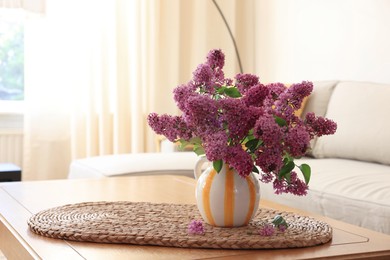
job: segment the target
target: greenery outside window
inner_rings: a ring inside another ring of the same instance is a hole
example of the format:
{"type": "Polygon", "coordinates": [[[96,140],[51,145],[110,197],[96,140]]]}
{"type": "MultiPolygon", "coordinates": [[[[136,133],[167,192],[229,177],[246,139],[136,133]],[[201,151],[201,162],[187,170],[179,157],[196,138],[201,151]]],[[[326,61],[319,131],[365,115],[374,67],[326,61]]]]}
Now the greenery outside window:
{"type": "Polygon", "coordinates": [[[23,103],[24,97],[24,15],[22,10],[8,9],[0,8],[0,105],[0,112],[6,112],[10,110],[14,110],[23,103]]]}

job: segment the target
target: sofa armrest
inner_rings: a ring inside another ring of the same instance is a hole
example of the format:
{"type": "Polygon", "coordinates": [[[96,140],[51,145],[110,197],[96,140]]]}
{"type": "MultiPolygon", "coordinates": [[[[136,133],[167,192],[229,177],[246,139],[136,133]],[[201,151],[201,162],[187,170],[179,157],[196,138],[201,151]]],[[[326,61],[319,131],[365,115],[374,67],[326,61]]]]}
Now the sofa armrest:
{"type": "Polygon", "coordinates": [[[152,175],[159,174],[182,175],[194,178],[193,169],[198,158],[196,154],[192,152],[173,152],[171,153],[146,153],[124,154],[98,156],[75,160],[71,163],[69,171],[68,178],[72,179],[79,178],[96,178],[131,175],[152,175]]]}

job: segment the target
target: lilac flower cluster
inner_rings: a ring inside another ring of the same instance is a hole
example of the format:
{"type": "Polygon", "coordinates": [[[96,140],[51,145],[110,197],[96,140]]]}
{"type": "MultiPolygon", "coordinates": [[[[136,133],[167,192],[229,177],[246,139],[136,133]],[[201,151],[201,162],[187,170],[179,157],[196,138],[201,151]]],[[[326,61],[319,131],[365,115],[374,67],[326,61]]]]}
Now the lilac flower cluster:
{"type": "Polygon", "coordinates": [[[192,220],[189,224],[187,230],[189,234],[203,235],[205,232],[203,224],[204,223],[200,220],[192,220]]]}
{"type": "Polygon", "coordinates": [[[267,183],[272,181],[276,193],[291,193],[297,195],[305,195],[308,188],[309,173],[306,167],[299,167],[306,180],[301,180],[293,169],[294,165],[293,159],[303,156],[310,147],[310,140],[317,136],[328,135],[335,133],[337,126],[332,120],[316,116],[312,113],[307,113],[304,119],[297,117],[294,112],[300,108],[305,97],[309,96],[313,88],[313,83],[306,81],[294,84],[287,88],[283,83],[261,84],[258,76],[250,74],[237,74],[234,79],[225,78],[223,71],[225,56],[221,50],[211,50],[207,56],[205,63],[200,64],[194,72],[192,80],[174,89],[174,99],[181,112],[181,116],[159,115],[152,113],[148,116],[148,123],[155,132],[165,136],[171,141],[176,141],[193,144],[198,154],[205,154],[210,161],[217,161],[221,160],[237,171],[240,176],[245,177],[249,175],[256,166],[260,169],[260,180],[267,183]]]}
{"type": "Polygon", "coordinates": [[[280,231],[278,232],[283,233],[287,230],[287,226],[285,225],[279,225],[277,226],[269,224],[265,224],[259,228],[258,232],[260,236],[270,236],[274,235],[276,231],[280,231]]]}
{"type": "Polygon", "coordinates": [[[259,230],[259,235],[264,236],[271,236],[275,233],[275,229],[273,225],[270,224],[266,224],[262,226],[259,230]]]}
{"type": "Polygon", "coordinates": [[[293,170],[290,174],[290,178],[289,182],[284,181],[277,178],[274,180],[273,185],[276,194],[289,193],[301,196],[307,194],[307,188],[308,190],[307,184],[297,177],[297,173],[293,170]]]}

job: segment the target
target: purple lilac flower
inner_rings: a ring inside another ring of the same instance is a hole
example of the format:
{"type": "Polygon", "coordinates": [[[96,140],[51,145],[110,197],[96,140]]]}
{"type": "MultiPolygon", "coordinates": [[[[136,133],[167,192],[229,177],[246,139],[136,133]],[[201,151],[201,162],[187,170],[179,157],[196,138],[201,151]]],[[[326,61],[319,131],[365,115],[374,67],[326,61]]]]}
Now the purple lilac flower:
{"type": "Polygon", "coordinates": [[[155,113],[151,113],[148,117],[148,122],[152,129],[158,134],[164,135],[165,136],[171,141],[175,141],[177,137],[175,129],[173,127],[173,122],[174,120],[172,116],[168,115],[165,114],[160,116],[155,113]]]}
{"type": "Polygon", "coordinates": [[[195,87],[191,84],[186,84],[188,85],[181,85],[177,87],[173,90],[174,98],[175,101],[179,109],[184,112],[186,111],[186,108],[187,100],[192,96],[198,95],[195,92],[196,87],[194,88],[195,87]]]}
{"type": "Polygon", "coordinates": [[[218,130],[220,125],[218,119],[218,107],[216,101],[212,99],[207,95],[203,95],[197,94],[199,95],[191,96],[187,101],[186,106],[186,110],[183,116],[187,124],[196,130],[195,134],[199,135],[203,135],[204,133],[208,133],[215,132],[216,128],[218,130]]]}
{"type": "Polygon", "coordinates": [[[246,106],[250,106],[259,107],[263,106],[263,102],[268,95],[269,91],[269,89],[262,84],[258,84],[247,90],[245,95],[242,98],[242,100],[246,106]]]}
{"type": "Polygon", "coordinates": [[[304,155],[305,154],[310,143],[310,135],[307,131],[305,126],[301,125],[296,125],[295,127],[291,127],[289,128],[285,138],[285,145],[290,155],[294,157],[300,157],[304,155]]]}
{"type": "Polygon", "coordinates": [[[280,95],[278,99],[274,102],[275,106],[274,107],[274,113],[278,116],[290,122],[294,121],[296,116],[294,115],[295,110],[293,106],[291,105],[290,101],[292,98],[292,93],[286,91],[281,94],[280,95]]]}
{"type": "Polygon", "coordinates": [[[250,88],[258,84],[259,82],[259,77],[255,75],[249,74],[237,74],[235,78],[236,80],[236,86],[240,92],[241,94],[245,94],[250,88]]]}
{"type": "Polygon", "coordinates": [[[287,226],[285,225],[280,225],[279,224],[278,229],[280,232],[285,232],[287,230],[287,226]]]}
{"type": "Polygon", "coordinates": [[[280,145],[280,143],[282,139],[282,131],[280,126],[276,123],[274,117],[271,115],[267,114],[258,118],[254,127],[254,136],[257,138],[262,140],[266,145],[271,147],[274,145],[280,145]]]}
{"type": "Polygon", "coordinates": [[[219,160],[224,158],[227,152],[228,137],[226,133],[227,132],[223,130],[206,136],[203,141],[205,150],[206,156],[209,161],[214,161],[219,160]]]}
{"type": "MultiPolygon", "coordinates": [[[[258,107],[250,106],[249,108],[248,106],[249,113],[252,114],[256,121],[257,121],[257,119],[265,114],[264,109],[263,107],[258,107]]],[[[256,125],[256,122],[255,123],[256,125]]]]}
{"type": "Polygon", "coordinates": [[[189,140],[193,137],[193,133],[191,128],[187,125],[183,118],[183,116],[175,116],[174,119],[174,124],[178,138],[179,138],[183,139],[187,141],[189,140]]]}
{"type": "Polygon", "coordinates": [[[288,88],[283,83],[274,83],[263,86],[256,75],[246,74],[236,74],[235,81],[224,77],[223,67],[225,63],[225,56],[221,50],[213,50],[208,53],[205,63],[199,65],[193,74],[193,79],[187,84],[178,86],[173,92],[175,101],[179,109],[183,112],[182,116],[158,115],[152,112],[148,117],[148,123],[156,133],[164,135],[171,141],[175,141],[180,138],[186,140],[196,137],[200,138],[207,157],[211,161],[222,160],[237,170],[239,175],[245,177],[252,171],[254,163],[261,168],[260,180],[264,182],[273,182],[276,193],[290,193],[298,195],[305,195],[308,188],[306,184],[298,178],[295,172],[289,173],[289,178],[279,178],[278,174],[283,165],[283,159],[286,153],[293,157],[299,157],[306,153],[311,138],[335,133],[338,125],[331,120],[321,117],[317,117],[312,113],[306,114],[306,119],[302,120],[295,115],[295,110],[299,109],[304,98],[310,94],[313,88],[313,83],[304,81],[293,85],[288,88]],[[254,137],[262,141],[258,147],[245,150],[240,143],[247,137],[254,137]],[[241,94],[241,98],[232,98],[222,87],[235,86],[241,94]],[[216,89],[223,90],[217,93],[216,89]]]}
{"type": "Polygon", "coordinates": [[[249,130],[255,126],[257,116],[256,111],[250,109],[242,103],[240,99],[230,98],[226,98],[218,101],[222,110],[221,118],[223,122],[227,124],[227,126],[229,133],[229,137],[239,141],[246,136],[249,130]]]}
{"type": "Polygon", "coordinates": [[[205,232],[203,224],[204,223],[200,220],[192,220],[189,224],[187,230],[189,234],[203,235],[205,232]]]}
{"type": "Polygon", "coordinates": [[[182,117],[178,116],[172,116],[164,114],[160,115],[154,113],[149,114],[147,119],[149,124],[154,131],[158,134],[164,135],[169,140],[173,142],[180,138],[184,138],[182,139],[188,140],[192,138],[192,134],[191,130],[188,126],[184,121],[182,117]]]}
{"type": "Polygon", "coordinates": [[[235,169],[236,169],[239,175],[244,178],[248,176],[252,171],[253,167],[253,162],[250,154],[243,150],[241,144],[237,144],[236,146],[229,146],[227,147],[227,151],[225,156],[223,159],[226,163],[235,169]]]}
{"type": "Polygon", "coordinates": [[[225,62],[225,56],[223,52],[219,49],[214,49],[209,52],[207,56],[207,63],[212,69],[217,68],[223,69],[225,62]]]}
{"type": "Polygon", "coordinates": [[[233,80],[229,78],[225,78],[223,81],[223,85],[228,86],[232,86],[233,84],[233,80]]]}
{"type": "Polygon", "coordinates": [[[299,109],[304,98],[310,95],[313,89],[313,84],[312,82],[304,81],[303,82],[291,85],[287,90],[287,92],[291,93],[292,97],[292,99],[290,101],[291,105],[296,109],[299,109]]]}
{"type": "Polygon", "coordinates": [[[304,81],[302,83],[294,84],[288,88],[285,88],[285,90],[279,94],[277,99],[275,102],[275,110],[278,116],[282,117],[291,122],[295,122],[297,118],[295,115],[295,110],[300,109],[303,99],[310,94],[313,88],[313,83],[304,81]]]}
{"type": "MultiPolygon", "coordinates": [[[[263,171],[266,173],[275,172],[273,173],[278,173],[282,167],[283,166],[283,162],[282,158],[283,152],[281,145],[275,145],[273,146],[261,147],[261,151],[260,149],[255,152],[256,157],[255,162],[261,169],[263,171]]],[[[265,178],[270,178],[269,176],[265,176],[265,178]]]]}
{"type": "Polygon", "coordinates": [[[275,233],[275,229],[273,225],[267,224],[263,225],[259,230],[259,235],[264,236],[271,236],[275,233]]]}
{"type": "Polygon", "coordinates": [[[308,186],[301,180],[297,177],[297,172],[293,171],[292,170],[289,183],[284,179],[275,178],[273,185],[276,194],[289,193],[300,196],[306,195],[307,194],[308,186]]]}
{"type": "Polygon", "coordinates": [[[268,172],[262,171],[261,170],[259,178],[263,183],[267,183],[272,182],[275,177],[275,176],[272,172],[268,172]]]}
{"type": "MultiPolygon", "coordinates": [[[[224,72],[220,69],[216,69],[214,72],[215,81],[213,85],[213,86],[218,87],[222,86],[223,85],[225,80],[224,77],[224,72]]],[[[212,91],[211,93],[213,93],[212,91]]]]}
{"type": "Polygon", "coordinates": [[[206,64],[200,64],[197,68],[193,73],[193,80],[195,85],[199,87],[204,86],[206,91],[211,91],[212,85],[213,85],[213,81],[214,73],[210,65],[206,64]]]}
{"type": "Polygon", "coordinates": [[[306,114],[305,121],[308,131],[312,139],[315,136],[330,135],[335,133],[337,129],[337,124],[333,121],[329,119],[321,117],[316,117],[314,113],[311,112],[306,114]]]}
{"type": "Polygon", "coordinates": [[[269,90],[269,97],[272,99],[276,99],[282,93],[286,90],[286,86],[282,83],[271,83],[266,85],[266,86],[269,90]]]}

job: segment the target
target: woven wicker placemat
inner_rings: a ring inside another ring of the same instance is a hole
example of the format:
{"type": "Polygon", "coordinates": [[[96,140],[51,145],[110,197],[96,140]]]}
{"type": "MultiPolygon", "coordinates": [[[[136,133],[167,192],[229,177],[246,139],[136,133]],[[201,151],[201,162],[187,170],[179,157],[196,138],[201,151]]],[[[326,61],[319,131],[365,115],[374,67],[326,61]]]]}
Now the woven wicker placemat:
{"type": "Polygon", "coordinates": [[[205,224],[205,233],[201,235],[189,234],[187,230],[188,224],[193,220],[202,220],[196,205],[180,204],[159,204],[140,202],[88,202],[58,207],[42,211],[32,216],[28,221],[28,225],[33,232],[46,237],[77,241],[81,241],[105,243],[123,243],[143,245],[154,245],[178,247],[241,249],[287,248],[312,246],[326,243],[332,239],[332,228],[327,224],[309,217],[303,216],[293,213],[283,212],[267,209],[260,209],[255,217],[248,226],[236,228],[223,228],[215,227],[205,224]],[[270,224],[276,214],[283,215],[290,227],[284,232],[277,232],[271,236],[262,236],[257,232],[264,223],[270,224]]]}

